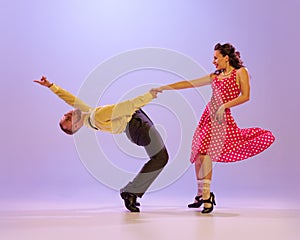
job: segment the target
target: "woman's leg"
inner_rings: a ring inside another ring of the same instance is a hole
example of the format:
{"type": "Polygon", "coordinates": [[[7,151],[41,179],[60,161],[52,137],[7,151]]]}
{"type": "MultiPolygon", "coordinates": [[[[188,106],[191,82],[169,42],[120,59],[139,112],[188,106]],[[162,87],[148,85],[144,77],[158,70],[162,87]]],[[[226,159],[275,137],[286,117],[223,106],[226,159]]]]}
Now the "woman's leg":
{"type": "MultiPolygon", "coordinates": [[[[199,158],[199,163],[197,167],[198,172],[197,176],[198,186],[201,187],[202,187],[202,199],[205,200],[209,199],[210,197],[210,187],[212,176],[212,162],[211,158],[207,155],[200,155],[199,158]]],[[[204,203],[204,207],[208,208],[212,206],[211,205],[210,203],[204,203]]],[[[199,192],[199,187],[198,190],[199,192]]]]}
{"type": "MultiPolygon", "coordinates": [[[[197,195],[194,202],[188,205],[189,208],[199,208],[202,204],[204,199],[208,199],[210,196],[210,185],[212,177],[212,163],[211,158],[207,155],[201,155],[199,154],[196,159],[195,163],[195,172],[197,184],[197,195]]],[[[208,206],[208,204],[205,205],[208,206]]]]}
{"type": "Polygon", "coordinates": [[[200,155],[196,158],[195,165],[195,171],[198,188],[197,196],[201,196],[201,194],[203,199],[207,199],[209,198],[210,190],[210,185],[212,177],[212,163],[211,158],[207,155],[200,155]]]}
{"type": "Polygon", "coordinates": [[[201,213],[209,213],[213,211],[213,205],[216,205],[215,201],[215,197],[213,193],[210,191],[210,187],[212,176],[212,161],[209,155],[200,155],[199,159],[200,163],[197,167],[198,168],[197,181],[202,182],[202,200],[204,204],[204,208],[201,213]]]}

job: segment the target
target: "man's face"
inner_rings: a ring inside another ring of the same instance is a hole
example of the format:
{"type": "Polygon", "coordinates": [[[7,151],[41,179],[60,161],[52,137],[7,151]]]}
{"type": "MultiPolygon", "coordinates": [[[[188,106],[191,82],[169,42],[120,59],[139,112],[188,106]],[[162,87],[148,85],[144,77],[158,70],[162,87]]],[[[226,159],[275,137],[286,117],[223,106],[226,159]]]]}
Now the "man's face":
{"type": "Polygon", "coordinates": [[[68,130],[71,131],[77,130],[78,126],[77,127],[77,123],[79,123],[81,119],[81,111],[78,109],[74,109],[64,114],[60,121],[60,123],[63,128],[68,130]]]}

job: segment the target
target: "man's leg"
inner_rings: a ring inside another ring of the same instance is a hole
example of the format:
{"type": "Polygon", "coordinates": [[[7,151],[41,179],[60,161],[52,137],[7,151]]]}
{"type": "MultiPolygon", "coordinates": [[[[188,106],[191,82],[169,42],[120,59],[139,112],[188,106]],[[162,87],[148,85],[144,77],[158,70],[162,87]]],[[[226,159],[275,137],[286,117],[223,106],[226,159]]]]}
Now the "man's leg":
{"type": "Polygon", "coordinates": [[[121,191],[121,195],[125,202],[126,207],[131,211],[140,211],[136,206],[136,196],[141,198],[146,191],[154,181],[167,163],[168,159],[168,154],[162,139],[159,133],[155,128],[151,120],[142,110],[138,110],[133,116],[127,127],[126,132],[129,139],[134,143],[140,146],[144,147],[150,159],[142,168],[135,178],[124,187],[121,191]],[[126,195],[129,195],[129,198],[133,201],[127,201],[127,203],[130,202],[132,203],[126,204],[126,195]],[[135,205],[134,207],[130,205],[135,205]]]}

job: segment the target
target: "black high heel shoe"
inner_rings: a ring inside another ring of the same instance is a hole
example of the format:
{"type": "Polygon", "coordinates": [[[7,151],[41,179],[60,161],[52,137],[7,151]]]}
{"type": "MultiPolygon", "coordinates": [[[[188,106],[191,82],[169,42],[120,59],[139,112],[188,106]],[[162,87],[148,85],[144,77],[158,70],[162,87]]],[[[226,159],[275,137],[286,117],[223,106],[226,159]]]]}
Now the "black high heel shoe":
{"type": "Polygon", "coordinates": [[[203,203],[210,203],[211,205],[212,206],[208,208],[204,207],[202,211],[202,213],[206,214],[212,212],[214,207],[215,204],[216,206],[215,198],[215,194],[214,196],[213,192],[210,192],[210,197],[208,199],[204,200],[203,199],[203,203]]]}
{"type": "Polygon", "coordinates": [[[187,207],[192,208],[199,208],[203,203],[202,195],[198,196],[195,197],[195,202],[187,205],[189,206],[187,207]]]}

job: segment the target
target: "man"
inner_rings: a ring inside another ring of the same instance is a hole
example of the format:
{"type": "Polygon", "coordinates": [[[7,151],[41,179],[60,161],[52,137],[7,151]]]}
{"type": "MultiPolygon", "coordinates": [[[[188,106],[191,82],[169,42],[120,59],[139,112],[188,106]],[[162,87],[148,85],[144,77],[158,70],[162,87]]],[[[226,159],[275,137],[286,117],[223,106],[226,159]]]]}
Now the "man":
{"type": "Polygon", "coordinates": [[[75,133],[84,125],[91,129],[109,132],[113,134],[118,134],[124,132],[131,141],[137,145],[144,147],[150,159],[142,168],[135,178],[119,191],[124,202],[127,209],[132,212],[139,212],[137,197],[141,198],[149,187],[160,173],[168,161],[168,153],[160,135],[154,126],[150,118],[142,111],[141,107],[147,104],[157,97],[158,91],[152,89],[147,93],[138,97],[117,104],[101,106],[92,108],[70,93],[53,83],[49,82],[44,75],[40,80],[33,80],[37,83],[48,88],[59,97],[75,109],[63,115],[59,123],[61,129],[67,134],[71,135],[75,133]]]}

